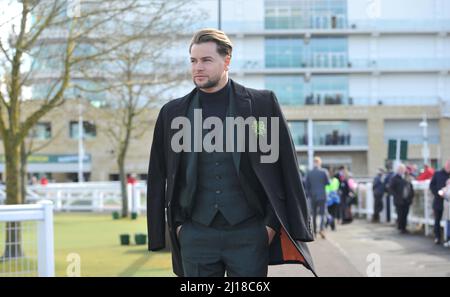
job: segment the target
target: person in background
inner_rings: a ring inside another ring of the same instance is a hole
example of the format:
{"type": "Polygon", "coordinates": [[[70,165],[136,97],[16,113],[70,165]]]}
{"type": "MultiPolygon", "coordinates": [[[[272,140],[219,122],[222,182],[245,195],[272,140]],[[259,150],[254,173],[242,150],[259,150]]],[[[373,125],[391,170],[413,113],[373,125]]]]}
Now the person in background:
{"type": "Polygon", "coordinates": [[[378,174],[377,175],[374,179],[372,188],[374,197],[374,214],[372,220],[375,223],[380,222],[380,213],[383,209],[383,198],[385,190],[385,185],[383,181],[383,176],[384,178],[385,171],[383,168],[379,168],[378,174]]]}
{"type": "Polygon", "coordinates": [[[396,208],[397,214],[397,218],[398,228],[402,234],[406,234],[410,232],[406,229],[407,223],[407,218],[409,211],[410,206],[412,203],[414,195],[413,187],[411,181],[412,177],[408,174],[406,168],[404,164],[400,164],[397,169],[397,172],[392,179],[390,183],[391,190],[394,200],[394,204],[396,208]]]}
{"type": "Polygon", "coordinates": [[[320,217],[320,225],[319,234],[324,240],[325,236],[324,231],[325,215],[326,193],[325,188],[329,183],[329,177],[327,171],[321,167],[322,162],[319,157],[314,157],[314,168],[307,174],[306,181],[306,189],[310,196],[313,215],[313,226],[314,234],[317,234],[317,226],[316,219],[318,213],[320,217]]]}
{"type": "MultiPolygon", "coordinates": [[[[449,178],[446,183],[446,186],[439,191],[438,192],[439,195],[445,200],[446,200],[448,204],[450,201],[450,178],[449,178]]],[[[447,241],[442,245],[445,247],[450,247],[450,240],[447,235],[447,241]]],[[[449,224],[449,221],[446,223],[449,224]]]]}
{"type": "Polygon", "coordinates": [[[433,208],[435,220],[434,225],[435,244],[441,244],[441,235],[440,222],[442,218],[443,214],[444,206],[444,200],[442,195],[440,195],[439,191],[446,186],[447,181],[450,177],[450,159],[446,161],[443,169],[434,173],[429,186],[430,191],[433,193],[434,197],[433,204],[433,208]]]}
{"type": "Polygon", "coordinates": [[[388,162],[386,167],[387,169],[387,173],[385,174],[384,181],[384,187],[386,195],[385,203],[386,207],[386,218],[388,222],[390,222],[391,210],[391,204],[392,194],[391,190],[390,185],[391,180],[395,174],[393,170],[393,167],[392,162],[388,162]]]}
{"type": "Polygon", "coordinates": [[[433,176],[435,172],[433,168],[427,164],[426,165],[425,163],[423,172],[418,175],[417,178],[418,181],[430,180],[433,176]]]}
{"type": "Polygon", "coordinates": [[[40,184],[43,185],[47,185],[49,182],[46,176],[44,175],[43,175],[40,180],[40,184]]]}
{"type": "Polygon", "coordinates": [[[352,222],[353,218],[351,210],[351,206],[355,199],[355,196],[351,186],[350,174],[345,167],[340,174],[340,182],[339,193],[341,204],[341,219],[342,217],[341,224],[347,224],[352,222]]]}
{"type": "Polygon", "coordinates": [[[128,174],[127,178],[127,182],[128,184],[132,184],[133,185],[137,183],[137,179],[135,174],[128,174]]]}
{"type": "Polygon", "coordinates": [[[36,175],[32,175],[30,180],[29,185],[35,185],[39,184],[39,183],[38,179],[36,175]]]}
{"type": "Polygon", "coordinates": [[[331,169],[330,171],[330,176],[334,176],[331,179],[330,184],[325,187],[327,195],[327,208],[328,214],[326,222],[326,227],[329,225],[334,232],[336,229],[335,219],[338,215],[339,211],[340,199],[338,192],[340,184],[339,180],[332,174],[331,169]]]}

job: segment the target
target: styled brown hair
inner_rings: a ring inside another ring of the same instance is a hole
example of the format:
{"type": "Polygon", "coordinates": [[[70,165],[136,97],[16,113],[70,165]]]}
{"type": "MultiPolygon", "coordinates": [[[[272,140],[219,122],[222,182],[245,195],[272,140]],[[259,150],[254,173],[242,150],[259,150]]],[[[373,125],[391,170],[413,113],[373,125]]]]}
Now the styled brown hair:
{"type": "Polygon", "coordinates": [[[231,57],[232,53],[232,44],[230,40],[226,34],[222,31],[215,29],[211,28],[207,28],[199,31],[195,33],[193,37],[189,48],[189,52],[191,52],[191,49],[194,44],[199,44],[209,42],[213,42],[217,44],[217,51],[220,55],[224,57],[228,55],[231,57]]]}

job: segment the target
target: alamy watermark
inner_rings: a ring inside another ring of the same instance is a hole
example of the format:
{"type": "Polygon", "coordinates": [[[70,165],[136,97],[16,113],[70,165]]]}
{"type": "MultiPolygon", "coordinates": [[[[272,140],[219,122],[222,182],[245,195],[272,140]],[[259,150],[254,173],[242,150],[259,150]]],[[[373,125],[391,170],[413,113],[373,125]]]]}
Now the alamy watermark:
{"type": "Polygon", "coordinates": [[[368,277],[381,277],[381,258],[379,254],[373,253],[371,253],[367,255],[366,260],[369,263],[366,270],[366,273],[368,277]]]}
{"type": "MultiPolygon", "coordinates": [[[[257,152],[258,150],[262,153],[260,163],[275,163],[279,157],[279,117],[260,117],[257,119],[253,116],[245,118],[242,117],[226,117],[225,122],[226,133],[225,142],[225,152],[245,152],[246,130],[248,130],[248,152],[257,152]],[[269,141],[268,133],[270,133],[270,144],[269,141]],[[270,132],[266,129],[270,126],[270,132]],[[269,126],[268,120],[271,121],[269,126]]],[[[218,117],[208,117],[203,120],[201,109],[194,109],[194,123],[190,122],[189,118],[180,116],[173,119],[171,123],[171,129],[178,129],[171,139],[171,147],[174,152],[192,152],[201,152],[204,150],[207,152],[223,152],[224,144],[223,145],[224,122],[218,117]],[[210,130],[203,137],[203,129],[210,130]]]]}
{"type": "Polygon", "coordinates": [[[69,277],[80,277],[81,275],[81,258],[79,254],[77,253],[71,253],[67,255],[66,260],[69,264],[67,267],[66,271],[66,275],[69,277]]]}

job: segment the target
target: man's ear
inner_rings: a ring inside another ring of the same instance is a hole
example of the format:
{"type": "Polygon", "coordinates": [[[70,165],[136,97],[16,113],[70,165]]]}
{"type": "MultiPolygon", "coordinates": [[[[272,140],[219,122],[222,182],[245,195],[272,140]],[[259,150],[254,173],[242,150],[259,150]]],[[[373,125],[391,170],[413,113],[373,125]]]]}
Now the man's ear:
{"type": "Polygon", "coordinates": [[[228,70],[231,60],[231,56],[229,55],[228,54],[225,58],[225,66],[226,70],[228,70]]]}

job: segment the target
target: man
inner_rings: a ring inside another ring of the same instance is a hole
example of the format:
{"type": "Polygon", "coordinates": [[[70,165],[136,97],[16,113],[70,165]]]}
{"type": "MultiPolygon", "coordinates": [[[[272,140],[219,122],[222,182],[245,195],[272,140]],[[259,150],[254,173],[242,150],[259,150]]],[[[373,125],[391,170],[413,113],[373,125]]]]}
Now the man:
{"type": "Polygon", "coordinates": [[[384,179],[384,187],[386,195],[386,204],[385,202],[386,208],[386,221],[390,223],[391,217],[391,199],[392,194],[390,186],[390,183],[395,173],[393,170],[393,165],[391,161],[390,160],[387,164],[387,172],[384,179]]]}
{"type": "Polygon", "coordinates": [[[314,168],[307,174],[306,183],[306,188],[310,198],[311,198],[311,206],[313,213],[313,226],[314,234],[317,235],[316,220],[317,214],[321,215],[320,216],[320,229],[319,234],[323,239],[325,238],[324,229],[325,207],[327,197],[325,187],[330,183],[329,180],[328,172],[321,167],[322,162],[320,157],[314,157],[314,168]]]}
{"type": "Polygon", "coordinates": [[[412,202],[414,195],[414,191],[411,183],[408,176],[406,174],[406,167],[403,163],[398,165],[397,172],[392,178],[390,184],[391,191],[394,199],[394,204],[397,210],[397,214],[398,228],[402,234],[410,233],[406,230],[407,223],[407,218],[409,211],[410,206],[412,202]]]}
{"type": "Polygon", "coordinates": [[[268,264],[301,263],[315,274],[311,257],[305,242],[313,241],[308,205],[299,172],[296,154],[288,126],[273,92],[245,88],[227,77],[232,54],[232,43],[222,31],[205,29],[195,33],[189,48],[193,81],[196,88],[184,97],[171,101],[163,106],[156,121],[150,159],[147,198],[147,216],[149,240],[149,250],[156,251],[165,247],[165,211],[167,207],[167,220],[172,254],[173,272],[179,276],[225,276],[267,276],[268,264]],[[198,143],[195,132],[202,134],[204,144],[210,134],[205,120],[199,131],[195,120],[199,110],[206,119],[217,117],[219,128],[225,120],[239,118],[248,119],[265,117],[279,119],[279,125],[268,121],[266,126],[254,120],[252,131],[245,130],[238,138],[234,133],[234,139],[225,138],[232,130],[227,126],[214,140],[215,150],[207,151],[192,149],[193,143],[198,143]],[[251,135],[260,139],[271,139],[279,148],[278,156],[274,162],[261,162],[268,153],[261,150],[249,150],[251,135]],[[194,141],[182,139],[188,149],[181,152],[173,148],[174,139],[181,134],[173,123],[181,117],[187,118],[189,123],[195,123],[186,131],[187,136],[194,126],[194,141]],[[238,141],[243,135],[245,139],[244,150],[237,150],[232,140],[238,141]],[[233,148],[230,153],[228,144],[233,148]],[[228,148],[221,152],[222,147],[228,148]]]}
{"type": "Polygon", "coordinates": [[[374,201],[374,214],[372,220],[375,223],[380,222],[380,212],[382,211],[383,207],[383,196],[385,191],[383,179],[383,176],[385,172],[383,168],[379,168],[378,174],[377,175],[374,179],[372,189],[373,189],[374,201]]]}
{"type": "Polygon", "coordinates": [[[433,176],[430,183],[429,187],[434,196],[433,204],[433,208],[435,220],[434,225],[435,244],[441,244],[441,235],[440,222],[442,218],[443,214],[444,206],[444,201],[443,196],[439,194],[439,191],[446,186],[446,182],[450,177],[450,160],[447,160],[442,170],[436,172],[433,176]]]}

